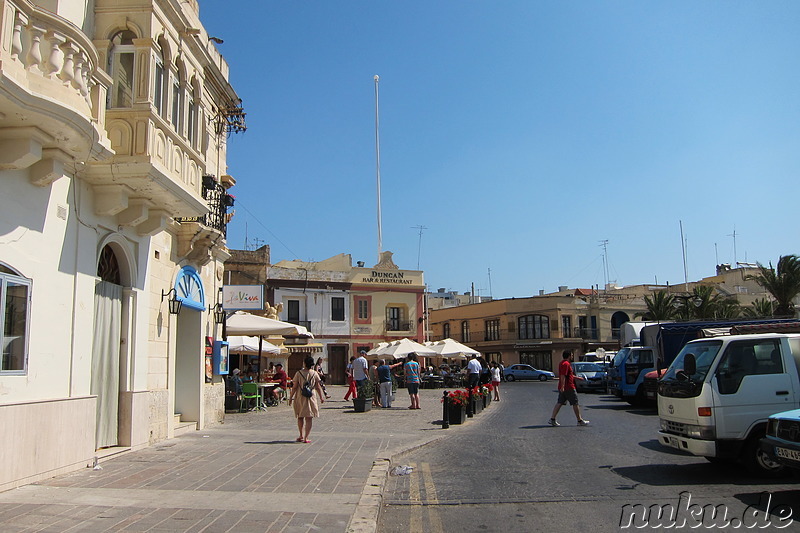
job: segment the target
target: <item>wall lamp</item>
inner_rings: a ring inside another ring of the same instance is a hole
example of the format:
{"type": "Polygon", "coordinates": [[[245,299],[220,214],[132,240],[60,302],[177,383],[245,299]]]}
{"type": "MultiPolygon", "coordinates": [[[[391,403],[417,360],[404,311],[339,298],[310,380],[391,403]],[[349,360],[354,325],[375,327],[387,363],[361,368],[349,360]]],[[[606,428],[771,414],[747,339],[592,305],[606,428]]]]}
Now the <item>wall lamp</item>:
{"type": "Polygon", "coordinates": [[[223,308],[221,303],[217,303],[208,307],[209,312],[213,311],[215,324],[224,324],[226,319],[226,312],[223,308]]]}
{"type": "Polygon", "coordinates": [[[224,40],[220,38],[214,37],[209,37],[208,40],[217,44],[223,44],[224,42],[224,40]]]}
{"type": "Polygon", "coordinates": [[[163,302],[164,298],[173,295],[168,301],[168,306],[170,314],[178,315],[181,309],[182,305],[182,300],[178,300],[176,289],[172,288],[171,290],[165,293],[162,288],[161,302],[163,302]]]}

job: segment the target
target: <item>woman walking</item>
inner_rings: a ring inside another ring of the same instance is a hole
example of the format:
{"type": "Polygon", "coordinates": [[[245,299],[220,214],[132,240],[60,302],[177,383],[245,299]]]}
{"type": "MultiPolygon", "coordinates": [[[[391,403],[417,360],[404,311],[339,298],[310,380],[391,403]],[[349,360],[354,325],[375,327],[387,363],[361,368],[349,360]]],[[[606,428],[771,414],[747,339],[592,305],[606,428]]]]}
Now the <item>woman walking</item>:
{"type": "Polygon", "coordinates": [[[319,375],[313,370],[314,362],[313,357],[309,356],[304,359],[304,370],[297,371],[293,379],[294,386],[291,389],[289,400],[290,405],[293,405],[295,415],[297,419],[297,423],[300,436],[296,440],[296,442],[310,443],[308,437],[312,428],[312,422],[314,418],[319,416],[319,409],[314,391],[316,392],[321,403],[325,403],[325,397],[323,392],[319,375]],[[307,382],[312,393],[310,397],[305,396],[301,391],[307,382]]]}
{"type": "Polygon", "coordinates": [[[494,393],[494,401],[500,401],[499,393],[499,389],[501,378],[501,371],[500,367],[498,363],[493,361],[491,364],[491,374],[492,386],[494,393]]]}

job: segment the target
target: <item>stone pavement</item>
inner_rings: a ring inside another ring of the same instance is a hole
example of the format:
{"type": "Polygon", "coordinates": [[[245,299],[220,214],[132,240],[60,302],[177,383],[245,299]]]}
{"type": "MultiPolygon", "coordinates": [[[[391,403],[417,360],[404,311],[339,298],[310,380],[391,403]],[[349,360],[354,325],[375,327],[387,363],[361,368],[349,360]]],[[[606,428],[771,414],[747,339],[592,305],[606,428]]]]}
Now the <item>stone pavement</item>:
{"type": "Polygon", "coordinates": [[[444,437],[459,428],[441,430],[441,390],[422,390],[420,410],[409,410],[406,389],[398,389],[393,408],[354,414],[351,402],[342,401],[347,387],[329,386],[330,399],[322,407],[321,417],[314,420],[309,444],[296,443],[297,427],[291,408],[284,404],[261,412],[227,414],[223,425],[178,437],[135,452],[125,453],[99,461],[100,470],[89,468],[0,493],[0,529],[3,533],[64,532],[225,532],[250,533],[279,532],[374,532],[383,488],[393,455],[444,437]]]}

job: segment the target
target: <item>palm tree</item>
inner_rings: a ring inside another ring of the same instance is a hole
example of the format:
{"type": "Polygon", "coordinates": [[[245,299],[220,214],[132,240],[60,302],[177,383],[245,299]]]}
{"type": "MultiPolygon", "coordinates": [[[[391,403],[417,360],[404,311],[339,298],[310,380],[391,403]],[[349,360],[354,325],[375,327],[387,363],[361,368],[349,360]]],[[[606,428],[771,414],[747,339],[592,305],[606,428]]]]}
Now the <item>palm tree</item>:
{"type": "Polygon", "coordinates": [[[773,302],[766,298],[761,299],[756,299],[753,303],[752,307],[743,308],[743,314],[749,318],[758,318],[773,317],[773,302]]]}
{"type": "Polygon", "coordinates": [[[714,287],[705,285],[694,286],[690,295],[679,297],[681,300],[677,310],[677,316],[684,320],[704,320],[728,318],[735,318],[739,316],[740,312],[740,307],[735,298],[726,297],[717,292],[714,287]]]}
{"type": "Polygon", "coordinates": [[[673,320],[676,315],[676,310],[674,304],[675,298],[664,290],[654,292],[652,298],[645,296],[644,299],[648,311],[637,313],[633,316],[649,321],[673,320]]]}
{"type": "Polygon", "coordinates": [[[775,317],[788,316],[792,318],[795,314],[795,307],[793,301],[800,292],[800,258],[794,254],[779,257],[776,270],[769,262],[769,268],[758,263],[759,274],[748,276],[748,279],[753,279],[771,294],[776,302],[773,313],[775,317]]]}

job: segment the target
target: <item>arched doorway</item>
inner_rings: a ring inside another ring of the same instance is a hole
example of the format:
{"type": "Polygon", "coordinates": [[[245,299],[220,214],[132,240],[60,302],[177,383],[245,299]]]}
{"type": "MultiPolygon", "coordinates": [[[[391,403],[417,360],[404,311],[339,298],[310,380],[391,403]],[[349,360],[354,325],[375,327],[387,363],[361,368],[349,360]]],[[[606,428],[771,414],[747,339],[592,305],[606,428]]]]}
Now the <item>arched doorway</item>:
{"type": "Polygon", "coordinates": [[[91,395],[97,395],[96,422],[96,449],[118,445],[120,376],[120,353],[122,322],[123,297],[122,276],[119,259],[112,246],[108,244],[101,249],[98,260],[96,274],[99,279],[95,285],[93,343],[90,388],[91,395]]]}
{"type": "Polygon", "coordinates": [[[611,320],[612,336],[615,340],[620,338],[620,328],[623,323],[630,321],[629,317],[626,313],[621,311],[617,311],[612,315],[611,320]]]}
{"type": "Polygon", "coordinates": [[[176,321],[175,338],[174,407],[173,416],[183,425],[192,422],[197,423],[196,429],[203,429],[203,388],[205,381],[205,368],[204,361],[205,345],[202,330],[202,313],[205,309],[205,293],[202,281],[196,269],[190,266],[184,266],[176,277],[174,287],[177,297],[182,303],[181,309],[176,321]]]}

